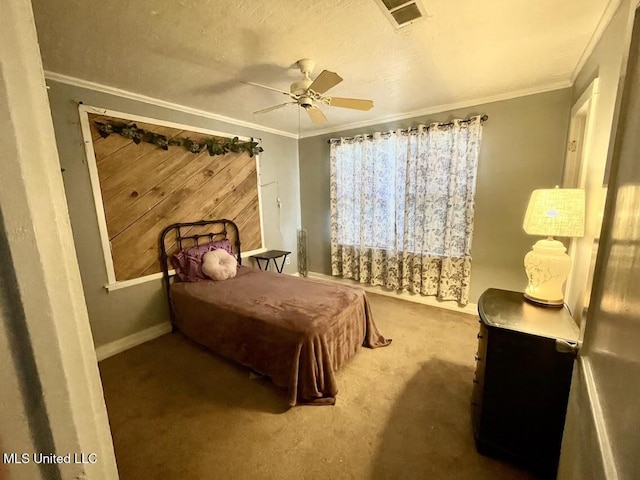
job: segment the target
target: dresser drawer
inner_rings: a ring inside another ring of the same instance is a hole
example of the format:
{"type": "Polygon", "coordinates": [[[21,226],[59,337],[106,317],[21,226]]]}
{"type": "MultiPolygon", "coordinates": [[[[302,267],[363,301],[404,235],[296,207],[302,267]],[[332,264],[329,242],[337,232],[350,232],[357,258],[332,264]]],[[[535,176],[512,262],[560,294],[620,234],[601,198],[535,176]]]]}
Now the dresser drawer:
{"type": "Polygon", "coordinates": [[[478,344],[475,356],[476,365],[474,381],[474,385],[478,385],[482,386],[484,382],[485,371],[487,358],[487,348],[489,331],[484,324],[480,323],[479,331],[477,334],[478,344]]]}
{"type": "Polygon", "coordinates": [[[489,332],[485,325],[481,323],[479,325],[479,332],[477,333],[478,345],[477,350],[475,355],[476,367],[473,380],[473,388],[471,402],[471,406],[473,422],[473,426],[476,433],[480,432],[481,412],[483,399],[483,395],[485,372],[487,348],[487,339],[489,332]]]}

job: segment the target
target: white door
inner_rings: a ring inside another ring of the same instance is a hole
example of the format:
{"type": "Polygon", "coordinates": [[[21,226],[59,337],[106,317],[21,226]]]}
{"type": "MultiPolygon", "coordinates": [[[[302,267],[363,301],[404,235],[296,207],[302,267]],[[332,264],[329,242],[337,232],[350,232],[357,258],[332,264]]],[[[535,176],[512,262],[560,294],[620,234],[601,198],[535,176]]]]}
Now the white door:
{"type": "Polygon", "coordinates": [[[640,9],[636,15],[616,137],[604,220],[587,320],[583,324],[583,341],[575,366],[567,414],[558,478],[565,480],[627,480],[640,478],[640,22],[640,9]]]}

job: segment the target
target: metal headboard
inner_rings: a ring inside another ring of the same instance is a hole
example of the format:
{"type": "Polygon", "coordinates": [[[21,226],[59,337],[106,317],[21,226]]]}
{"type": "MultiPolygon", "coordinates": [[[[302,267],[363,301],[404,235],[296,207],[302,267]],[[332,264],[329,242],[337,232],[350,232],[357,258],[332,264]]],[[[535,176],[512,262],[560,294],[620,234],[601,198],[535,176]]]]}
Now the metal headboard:
{"type": "Polygon", "coordinates": [[[239,231],[237,226],[233,221],[226,219],[219,219],[217,220],[203,220],[194,222],[176,223],[165,228],[162,232],[159,239],[160,247],[160,260],[171,319],[173,322],[173,313],[171,308],[170,295],[169,257],[166,242],[167,238],[174,239],[177,246],[177,252],[191,246],[197,246],[201,240],[209,241],[228,239],[229,227],[235,231],[235,241],[234,243],[238,264],[241,265],[241,245],[239,231]],[[205,226],[211,226],[211,232],[207,233],[198,233],[182,235],[182,231],[187,230],[191,230],[195,227],[202,227],[205,226]],[[213,230],[213,226],[221,226],[222,228],[218,231],[213,230]],[[191,243],[185,246],[185,242],[191,243]]]}

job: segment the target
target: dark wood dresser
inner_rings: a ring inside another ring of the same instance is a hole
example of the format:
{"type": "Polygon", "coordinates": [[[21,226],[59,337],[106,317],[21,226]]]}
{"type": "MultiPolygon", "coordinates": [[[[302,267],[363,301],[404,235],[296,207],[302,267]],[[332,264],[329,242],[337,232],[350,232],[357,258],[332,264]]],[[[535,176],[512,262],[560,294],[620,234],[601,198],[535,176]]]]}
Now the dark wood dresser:
{"type": "Polygon", "coordinates": [[[477,450],[483,454],[505,457],[529,468],[542,477],[555,478],[559,456],[574,359],[571,347],[578,341],[579,329],[565,308],[547,308],[531,304],[525,300],[522,293],[489,288],[478,301],[480,324],[476,369],[471,406],[473,427],[477,450]]]}

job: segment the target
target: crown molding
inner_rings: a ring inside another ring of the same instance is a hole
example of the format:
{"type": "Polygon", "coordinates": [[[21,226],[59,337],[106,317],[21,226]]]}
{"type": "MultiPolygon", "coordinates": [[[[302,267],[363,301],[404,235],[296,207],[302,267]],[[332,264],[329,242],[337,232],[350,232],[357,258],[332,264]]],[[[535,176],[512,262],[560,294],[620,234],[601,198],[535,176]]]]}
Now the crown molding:
{"type": "Polygon", "coordinates": [[[605,30],[609,24],[615,13],[621,4],[623,0],[609,0],[597,25],[574,69],[570,78],[571,85],[573,85],[578,75],[584,66],[587,60],[593,52],[596,46],[602,37],[605,30]]]}
{"type": "Polygon", "coordinates": [[[476,98],[461,102],[446,104],[413,111],[401,114],[375,118],[367,121],[345,124],[311,132],[298,134],[276,129],[253,123],[240,120],[206,111],[158,99],[144,95],[86,80],[50,71],[45,71],[45,79],[92,90],[172,110],[212,119],[235,125],[254,129],[294,139],[308,138],[331,133],[406,119],[464,108],[536,94],[572,87],[572,82],[568,81],[558,82],[539,87],[528,88],[492,96],[476,98]]]}
{"type": "Polygon", "coordinates": [[[440,105],[397,115],[382,117],[361,122],[352,123],[301,134],[299,138],[306,138],[353,129],[413,118],[428,115],[495,102],[500,101],[558,90],[571,87],[572,83],[567,80],[539,87],[535,87],[514,91],[492,96],[476,98],[461,102],[440,105]]]}
{"type": "Polygon", "coordinates": [[[86,80],[50,71],[45,71],[45,78],[51,80],[69,85],[80,87],[152,105],[172,110],[220,121],[234,125],[258,130],[264,132],[296,139],[300,138],[297,134],[267,127],[262,125],[244,121],[202,110],[162,100],[144,95],[86,80]]]}

